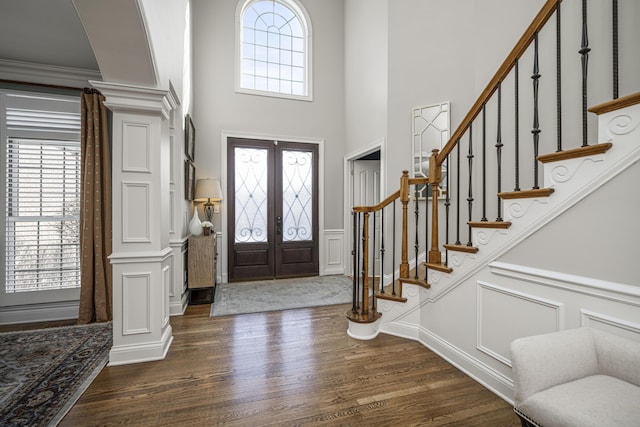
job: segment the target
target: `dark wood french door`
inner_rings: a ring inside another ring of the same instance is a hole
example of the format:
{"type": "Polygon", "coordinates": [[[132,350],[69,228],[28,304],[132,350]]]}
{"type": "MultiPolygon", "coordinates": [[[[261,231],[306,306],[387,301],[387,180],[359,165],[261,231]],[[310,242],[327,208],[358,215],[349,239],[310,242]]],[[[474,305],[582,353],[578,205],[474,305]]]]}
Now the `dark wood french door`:
{"type": "Polygon", "coordinates": [[[229,281],[311,276],[319,273],[318,217],[318,149],[316,144],[236,138],[228,138],[228,177],[229,213],[228,217],[229,243],[229,281]]]}

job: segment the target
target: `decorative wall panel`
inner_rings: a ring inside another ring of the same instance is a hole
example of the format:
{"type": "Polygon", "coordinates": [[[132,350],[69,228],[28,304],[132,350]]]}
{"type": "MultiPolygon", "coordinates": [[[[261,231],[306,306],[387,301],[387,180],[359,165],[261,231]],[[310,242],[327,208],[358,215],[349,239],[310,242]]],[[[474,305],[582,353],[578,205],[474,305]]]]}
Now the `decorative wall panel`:
{"type": "Polygon", "coordinates": [[[143,273],[122,273],[122,286],[123,299],[122,297],[123,329],[122,334],[126,336],[135,334],[150,333],[151,329],[150,302],[150,292],[151,272],[143,273]]]}

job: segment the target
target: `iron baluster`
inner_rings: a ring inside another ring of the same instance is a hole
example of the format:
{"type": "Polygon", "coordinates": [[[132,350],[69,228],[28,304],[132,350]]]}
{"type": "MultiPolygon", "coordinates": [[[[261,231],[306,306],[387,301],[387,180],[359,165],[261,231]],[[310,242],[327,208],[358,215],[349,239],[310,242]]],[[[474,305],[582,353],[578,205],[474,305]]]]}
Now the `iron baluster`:
{"type": "Polygon", "coordinates": [[[515,61],[515,73],[514,77],[515,85],[514,89],[515,103],[515,170],[515,182],[514,191],[520,191],[519,180],[520,171],[519,170],[519,62],[517,58],[515,61]]]}
{"type": "Polygon", "coordinates": [[[582,33],[581,48],[578,52],[581,54],[582,76],[582,129],[583,133],[582,138],[583,140],[582,147],[588,146],[588,124],[587,122],[588,118],[587,105],[588,101],[587,86],[588,64],[590,50],[589,46],[587,20],[587,0],[582,0],[582,33]]]}
{"type": "MultiPolygon", "coordinates": [[[[471,222],[472,218],[472,206],[474,198],[473,198],[472,175],[472,165],[474,156],[473,154],[472,143],[473,123],[470,123],[469,128],[469,147],[467,156],[469,165],[468,196],[467,200],[468,204],[468,221],[471,222]]],[[[471,234],[472,228],[470,224],[468,227],[468,239],[467,246],[472,247],[471,234]]]]}
{"type": "Polygon", "coordinates": [[[556,83],[556,98],[557,110],[556,114],[557,130],[557,152],[562,152],[562,102],[561,79],[561,4],[559,1],[556,5],[556,83]]]}
{"type": "Polygon", "coordinates": [[[380,293],[384,294],[384,260],[385,250],[384,239],[385,235],[384,228],[384,208],[382,208],[380,212],[381,228],[381,240],[380,257],[381,261],[380,265],[381,267],[380,278],[381,276],[380,283],[380,293]]]}
{"type": "MultiPolygon", "coordinates": [[[[501,183],[502,177],[501,164],[502,148],[503,146],[501,134],[501,82],[498,85],[498,111],[497,134],[497,142],[495,146],[497,150],[497,187],[498,195],[501,191],[501,183]]],[[[502,205],[501,200],[499,196],[497,196],[497,208],[498,215],[496,219],[497,223],[503,221],[502,216],[502,205]]]]}
{"type": "Polygon", "coordinates": [[[456,176],[457,176],[456,183],[457,183],[456,196],[456,245],[461,245],[460,236],[460,205],[461,207],[460,198],[461,191],[460,186],[460,182],[461,156],[460,139],[457,139],[457,163],[456,176]]]}
{"type": "Polygon", "coordinates": [[[618,0],[612,0],[612,41],[613,47],[612,51],[613,81],[613,99],[619,99],[619,48],[618,25],[618,0]]]}
{"type": "MultiPolygon", "coordinates": [[[[376,231],[376,213],[374,210],[373,215],[372,241],[372,246],[371,250],[372,256],[371,264],[372,266],[371,283],[371,287],[374,295],[375,293],[375,278],[376,262],[375,258],[376,254],[376,241],[375,237],[376,231]]],[[[372,298],[372,308],[375,313],[376,307],[376,300],[375,295],[372,298]]]]}
{"type": "Polygon", "coordinates": [[[395,259],[396,251],[396,202],[394,198],[393,203],[393,210],[392,221],[393,225],[392,230],[393,239],[392,252],[392,295],[396,296],[395,287],[395,267],[396,263],[395,259]]]}
{"type": "MultiPolygon", "coordinates": [[[[482,110],[482,168],[482,216],[481,221],[488,221],[486,214],[486,105],[483,105],[482,110]]],[[[468,220],[471,221],[471,218],[468,220]]]]}
{"type": "Polygon", "coordinates": [[[353,211],[353,246],[352,250],[353,268],[353,297],[352,312],[355,313],[357,312],[357,302],[358,288],[357,286],[358,276],[357,241],[358,227],[358,223],[357,219],[359,214],[353,211]]]}
{"type": "Polygon", "coordinates": [[[416,267],[414,276],[416,280],[419,278],[418,273],[418,266],[419,244],[419,232],[418,228],[419,220],[419,208],[418,199],[419,193],[418,184],[414,185],[415,205],[415,211],[414,209],[415,217],[415,238],[414,245],[415,253],[416,267]]]}
{"type": "Polygon", "coordinates": [[[534,184],[533,189],[539,189],[538,182],[538,161],[537,161],[539,142],[539,135],[541,131],[539,127],[538,95],[539,85],[539,80],[541,76],[539,72],[538,53],[538,33],[536,32],[534,36],[534,53],[533,72],[532,76],[533,84],[534,108],[533,115],[533,126],[532,130],[534,149],[534,184]]]}
{"type": "MultiPolygon", "coordinates": [[[[449,244],[449,239],[450,205],[450,175],[448,171],[450,163],[450,154],[448,153],[446,161],[447,168],[446,169],[446,179],[445,202],[444,204],[445,208],[445,240],[446,244],[449,244]]],[[[448,264],[448,249],[445,248],[445,260],[447,266],[448,264]]]]}

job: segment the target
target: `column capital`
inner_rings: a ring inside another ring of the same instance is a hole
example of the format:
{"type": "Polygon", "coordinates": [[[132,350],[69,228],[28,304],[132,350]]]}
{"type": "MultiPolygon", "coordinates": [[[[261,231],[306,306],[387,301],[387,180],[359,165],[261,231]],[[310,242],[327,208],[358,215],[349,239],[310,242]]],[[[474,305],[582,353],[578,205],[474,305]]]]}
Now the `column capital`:
{"type": "Polygon", "coordinates": [[[89,81],[90,84],[101,92],[105,97],[104,105],[114,112],[127,112],[158,113],[168,120],[170,116],[169,113],[180,104],[174,92],[174,91],[116,83],[105,82],[101,81],[89,81]]]}

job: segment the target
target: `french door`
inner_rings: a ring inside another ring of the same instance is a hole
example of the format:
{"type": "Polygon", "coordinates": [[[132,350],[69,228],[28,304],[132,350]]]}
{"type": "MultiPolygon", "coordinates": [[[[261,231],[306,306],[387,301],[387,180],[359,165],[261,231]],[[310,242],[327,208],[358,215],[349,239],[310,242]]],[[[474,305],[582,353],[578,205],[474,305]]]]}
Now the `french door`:
{"type": "Polygon", "coordinates": [[[316,144],[235,138],[228,138],[228,152],[229,178],[228,182],[229,208],[228,223],[229,237],[229,281],[252,280],[318,275],[319,270],[318,239],[318,149],[316,144]]]}

